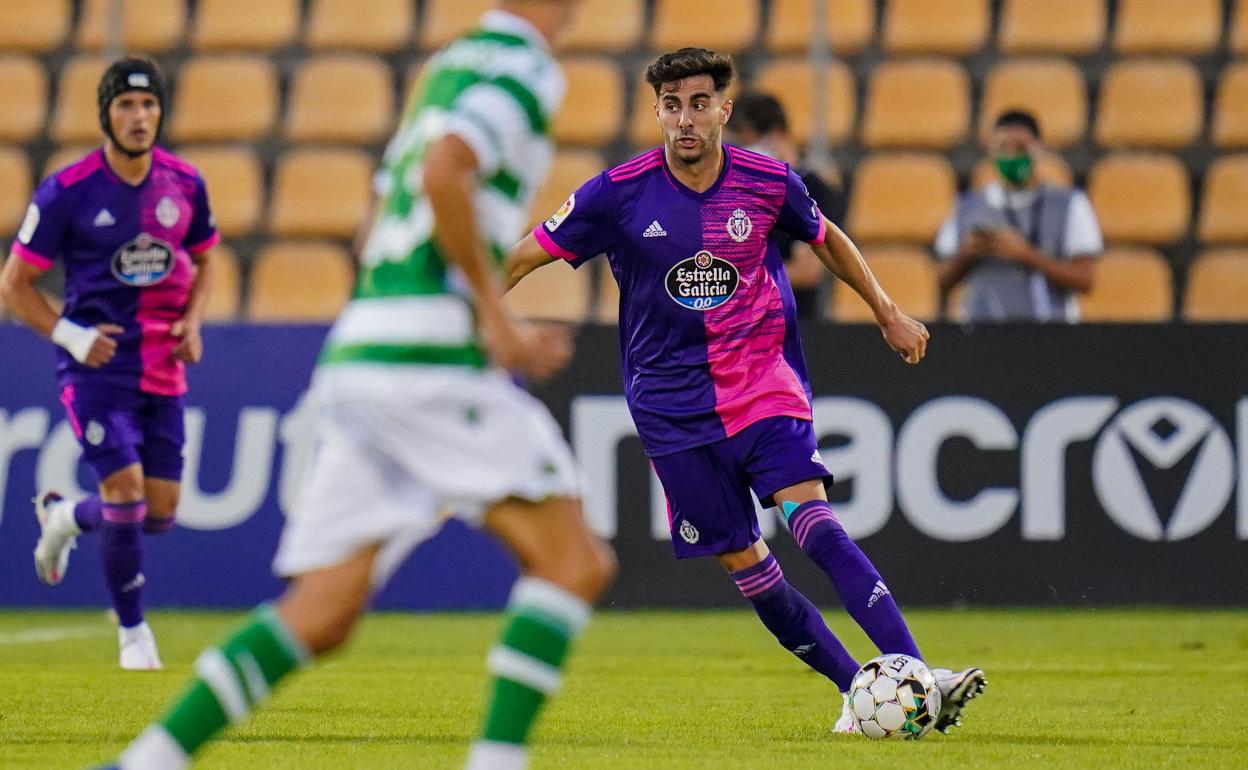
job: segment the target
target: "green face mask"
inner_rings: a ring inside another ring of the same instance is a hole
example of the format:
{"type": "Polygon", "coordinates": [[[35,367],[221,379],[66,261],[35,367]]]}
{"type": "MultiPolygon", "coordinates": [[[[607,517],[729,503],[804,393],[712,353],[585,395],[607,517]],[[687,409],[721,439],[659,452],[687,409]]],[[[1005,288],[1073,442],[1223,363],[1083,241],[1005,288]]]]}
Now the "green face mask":
{"type": "Polygon", "coordinates": [[[1014,156],[997,156],[996,161],[997,168],[1002,178],[1014,186],[1023,186],[1029,182],[1033,174],[1033,165],[1031,156],[1027,153],[1014,156]]]}

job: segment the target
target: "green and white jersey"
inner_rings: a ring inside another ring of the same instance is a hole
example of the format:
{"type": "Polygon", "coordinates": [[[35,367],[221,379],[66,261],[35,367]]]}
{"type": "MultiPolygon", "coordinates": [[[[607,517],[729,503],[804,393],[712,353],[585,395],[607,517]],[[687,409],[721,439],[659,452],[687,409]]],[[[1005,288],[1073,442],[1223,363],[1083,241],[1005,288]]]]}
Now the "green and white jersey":
{"type": "Polygon", "coordinates": [[[479,344],[467,288],[457,270],[449,268],[434,239],[434,216],[421,187],[424,154],[436,140],[453,133],[472,148],[479,165],[479,184],[475,197],[476,218],[483,242],[500,263],[506,250],[523,236],[531,200],[547,174],[554,150],[549,127],[565,93],[564,77],[539,33],[525,19],[494,9],[483,16],[479,28],[445,47],[427,62],[396,133],[385,152],[376,183],[378,214],[363,251],[355,294],[331,330],[321,358],[321,366],[349,362],[420,366],[438,364],[485,366],[485,357],[479,344]]]}

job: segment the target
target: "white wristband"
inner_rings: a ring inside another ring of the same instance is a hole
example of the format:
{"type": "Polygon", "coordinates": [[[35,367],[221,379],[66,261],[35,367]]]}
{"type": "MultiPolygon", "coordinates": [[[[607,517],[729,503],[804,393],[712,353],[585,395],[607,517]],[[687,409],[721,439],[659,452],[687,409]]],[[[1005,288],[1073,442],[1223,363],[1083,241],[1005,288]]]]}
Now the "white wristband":
{"type": "Polygon", "coordinates": [[[100,333],[97,329],[84,327],[77,324],[65,318],[61,318],[54,327],[51,334],[52,341],[66,350],[78,363],[84,363],[95,341],[100,333]]]}

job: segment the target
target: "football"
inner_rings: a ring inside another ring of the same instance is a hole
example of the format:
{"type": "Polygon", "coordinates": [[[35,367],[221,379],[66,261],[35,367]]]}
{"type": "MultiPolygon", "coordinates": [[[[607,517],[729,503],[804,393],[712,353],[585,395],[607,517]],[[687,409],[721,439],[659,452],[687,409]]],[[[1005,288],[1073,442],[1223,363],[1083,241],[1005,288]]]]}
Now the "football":
{"type": "Polygon", "coordinates": [[[903,654],[877,656],[863,664],[854,678],[849,693],[851,710],[862,733],[871,738],[899,738],[918,739],[930,732],[936,722],[941,706],[941,695],[934,676],[922,660],[903,654]]]}

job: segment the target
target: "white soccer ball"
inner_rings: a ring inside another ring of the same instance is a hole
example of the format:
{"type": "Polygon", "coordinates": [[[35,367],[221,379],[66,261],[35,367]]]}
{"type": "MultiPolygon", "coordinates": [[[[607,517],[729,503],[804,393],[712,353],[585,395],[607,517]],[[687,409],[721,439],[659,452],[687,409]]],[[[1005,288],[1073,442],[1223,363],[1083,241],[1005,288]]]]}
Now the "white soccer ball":
{"type": "Polygon", "coordinates": [[[850,705],[854,718],[863,734],[871,738],[921,738],[933,729],[941,707],[941,695],[934,675],[921,660],[901,653],[876,657],[864,663],[853,679],[849,693],[850,705]]]}

